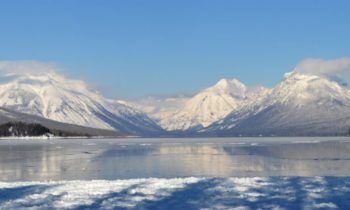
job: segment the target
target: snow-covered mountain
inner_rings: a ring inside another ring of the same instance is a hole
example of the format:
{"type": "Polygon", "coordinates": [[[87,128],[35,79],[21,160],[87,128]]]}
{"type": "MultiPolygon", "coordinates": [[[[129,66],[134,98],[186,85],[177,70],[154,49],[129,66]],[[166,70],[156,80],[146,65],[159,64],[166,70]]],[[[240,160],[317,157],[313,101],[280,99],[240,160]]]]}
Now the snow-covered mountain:
{"type": "Polygon", "coordinates": [[[133,101],[120,101],[121,103],[126,104],[144,112],[150,116],[163,128],[169,131],[195,131],[204,128],[217,121],[223,118],[233,111],[248,103],[252,100],[255,100],[267,94],[270,90],[263,87],[248,87],[236,79],[229,80],[227,79],[222,79],[213,86],[205,89],[192,97],[181,96],[175,97],[163,98],[149,97],[141,100],[133,101]]]}
{"type": "MultiPolygon", "coordinates": [[[[21,113],[15,111],[0,107],[0,124],[3,125],[7,123],[12,123],[39,124],[47,128],[51,131],[57,135],[64,136],[68,135],[73,136],[123,136],[128,135],[114,130],[110,130],[95,128],[87,127],[59,122],[44,118],[39,116],[21,113]]],[[[32,130],[32,132],[34,131],[36,130],[32,130]]]]}
{"type": "Polygon", "coordinates": [[[190,97],[182,95],[175,95],[177,96],[166,97],[148,96],[148,97],[135,100],[129,100],[127,101],[123,100],[119,100],[118,102],[129,106],[141,111],[145,113],[157,122],[161,119],[167,118],[173,115],[174,114],[183,107],[186,102],[190,99],[190,97]]]}
{"type": "Polygon", "coordinates": [[[89,88],[85,82],[69,79],[62,75],[54,71],[35,73],[28,71],[13,72],[7,71],[0,76],[0,107],[4,107],[19,112],[31,114],[60,122],[96,128],[110,129],[114,129],[119,131],[136,135],[145,135],[162,132],[162,129],[152,120],[147,115],[116,101],[105,98],[97,92],[89,88]]]}
{"type": "Polygon", "coordinates": [[[349,133],[350,125],[350,93],[348,87],[341,82],[324,76],[320,76],[296,72],[292,72],[286,74],[281,82],[270,93],[265,96],[246,104],[239,109],[233,112],[224,119],[215,123],[208,128],[201,131],[215,133],[219,135],[302,135],[343,135],[349,133]]]}
{"type": "Polygon", "coordinates": [[[54,71],[40,71],[40,73],[31,71],[22,71],[12,67],[4,71],[4,65],[0,61],[0,107],[19,113],[24,113],[59,122],[95,128],[114,130],[135,135],[157,135],[161,134],[202,135],[222,135],[227,136],[250,135],[344,135],[350,132],[350,90],[346,83],[337,77],[321,73],[313,74],[297,70],[286,74],[281,82],[272,89],[261,87],[252,88],[246,86],[236,79],[231,80],[223,79],[213,86],[205,89],[192,97],[180,96],[182,97],[160,98],[150,97],[142,100],[124,101],[107,99],[81,81],[69,79],[54,71]],[[175,132],[165,133],[166,130],[175,132]]]}
{"type": "Polygon", "coordinates": [[[185,102],[182,107],[178,109],[173,113],[159,119],[159,124],[167,130],[185,130],[206,127],[212,123],[222,118],[240,106],[241,102],[246,99],[247,87],[236,79],[230,80],[222,79],[215,85],[200,92],[185,102]]]}

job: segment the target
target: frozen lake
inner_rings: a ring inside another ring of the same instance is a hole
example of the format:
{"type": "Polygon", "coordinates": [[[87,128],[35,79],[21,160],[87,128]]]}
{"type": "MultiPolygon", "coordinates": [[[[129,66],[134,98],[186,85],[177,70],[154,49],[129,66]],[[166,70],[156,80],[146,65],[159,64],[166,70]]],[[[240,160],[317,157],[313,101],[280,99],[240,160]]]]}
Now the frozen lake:
{"type": "Polygon", "coordinates": [[[323,137],[323,138],[220,138],[178,139],[67,139],[45,140],[0,140],[0,209],[23,209],[27,208],[44,209],[245,209],[350,209],[350,138],[323,137]]]}
{"type": "Polygon", "coordinates": [[[106,180],[155,177],[160,178],[187,177],[191,176],[200,177],[223,177],[286,176],[350,176],[350,138],[322,137],[324,138],[218,138],[182,139],[68,139],[46,140],[0,140],[0,181],[31,181],[108,179],[106,180]]]}

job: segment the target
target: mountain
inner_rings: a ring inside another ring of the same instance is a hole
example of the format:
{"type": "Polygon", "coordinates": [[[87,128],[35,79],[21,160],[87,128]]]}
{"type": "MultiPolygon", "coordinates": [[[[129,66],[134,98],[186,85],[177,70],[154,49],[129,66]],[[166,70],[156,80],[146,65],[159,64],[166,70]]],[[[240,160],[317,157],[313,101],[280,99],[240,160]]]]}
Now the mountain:
{"type": "Polygon", "coordinates": [[[162,118],[159,118],[159,124],[167,130],[183,130],[196,129],[206,127],[212,123],[222,118],[240,106],[240,104],[246,97],[247,91],[247,87],[236,79],[230,80],[222,79],[215,85],[200,92],[185,102],[182,107],[178,109],[174,112],[162,118]]]}
{"type": "Polygon", "coordinates": [[[92,90],[85,82],[69,79],[57,72],[51,71],[37,73],[29,72],[25,73],[21,72],[8,72],[0,76],[0,106],[14,111],[38,116],[60,122],[95,128],[114,130],[133,135],[156,135],[164,131],[151,119],[147,115],[132,108],[116,101],[105,98],[96,91],[92,90]]]}
{"type": "Polygon", "coordinates": [[[261,97],[267,94],[270,90],[263,87],[248,87],[236,79],[230,80],[226,79],[222,79],[213,86],[205,89],[192,97],[184,96],[179,96],[166,98],[162,97],[148,97],[143,99],[131,101],[118,101],[146,113],[163,128],[168,131],[177,131],[183,134],[188,131],[195,132],[223,118],[233,111],[239,108],[250,101],[261,97]]]}
{"type": "Polygon", "coordinates": [[[27,114],[21,113],[3,108],[0,108],[0,125],[12,124],[39,125],[50,130],[54,134],[60,136],[125,136],[126,134],[114,130],[110,130],[94,128],[87,127],[76,125],[58,122],[34,115],[27,114]]]}
{"type": "MultiPolygon", "coordinates": [[[[0,62],[0,123],[19,122],[39,124],[52,130],[63,130],[76,133],[83,133],[95,129],[93,133],[104,133],[113,131],[115,135],[165,136],[175,135],[184,136],[188,135],[215,136],[268,136],[339,135],[348,135],[350,131],[350,91],[347,83],[335,76],[320,74],[302,73],[297,67],[295,71],[286,74],[281,82],[275,87],[271,89],[260,87],[248,87],[237,80],[222,79],[213,86],[205,89],[192,97],[184,96],[179,96],[167,98],[151,97],[139,100],[130,101],[112,100],[104,97],[96,91],[90,88],[85,82],[69,79],[54,71],[24,71],[19,67],[20,71],[7,71],[3,72],[3,63],[0,62]]],[[[30,129],[27,125],[22,125],[18,127],[30,129]]]]}
{"type": "Polygon", "coordinates": [[[162,97],[150,96],[148,97],[135,100],[129,100],[127,101],[123,100],[119,100],[118,102],[126,105],[145,113],[158,123],[160,119],[162,119],[167,118],[171,116],[184,106],[184,104],[188,101],[190,97],[182,95],[175,95],[177,96],[166,97],[162,97]]]}
{"type": "Polygon", "coordinates": [[[247,135],[276,135],[280,136],[299,135],[345,135],[349,134],[350,124],[350,93],[348,87],[336,80],[324,76],[320,76],[296,72],[292,72],[286,74],[283,80],[270,93],[265,96],[246,104],[223,119],[215,123],[208,128],[201,131],[224,136],[247,135]]]}

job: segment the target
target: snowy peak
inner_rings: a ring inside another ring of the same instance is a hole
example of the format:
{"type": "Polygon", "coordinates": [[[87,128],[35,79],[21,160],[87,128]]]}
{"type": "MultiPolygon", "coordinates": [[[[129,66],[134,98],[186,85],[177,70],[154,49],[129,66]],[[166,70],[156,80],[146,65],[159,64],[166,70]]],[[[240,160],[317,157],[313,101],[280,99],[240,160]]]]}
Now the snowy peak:
{"type": "Polygon", "coordinates": [[[231,80],[226,79],[222,79],[215,84],[215,85],[204,90],[187,100],[183,107],[179,109],[173,114],[159,120],[160,125],[167,130],[180,130],[197,129],[208,126],[214,122],[223,118],[231,112],[241,106],[247,95],[248,89],[243,83],[235,79],[231,80]]]}
{"type": "Polygon", "coordinates": [[[350,92],[348,88],[338,83],[338,82],[323,75],[315,75],[307,73],[295,72],[286,73],[280,83],[263,97],[258,100],[253,100],[250,104],[246,104],[233,112],[222,120],[217,122],[205,130],[217,132],[220,135],[312,135],[344,135],[348,130],[348,126],[350,122],[350,92]]]}
{"type": "Polygon", "coordinates": [[[64,79],[60,76],[56,77],[51,77],[47,75],[33,76],[21,75],[17,75],[10,80],[0,84],[0,105],[4,107],[10,108],[21,112],[38,115],[46,118],[63,122],[101,128],[111,128],[110,126],[94,117],[84,116],[86,114],[90,114],[92,109],[96,108],[95,101],[103,98],[95,93],[88,91],[85,87],[86,85],[82,82],[76,82],[72,80],[64,79]]]}
{"type": "Polygon", "coordinates": [[[347,86],[345,81],[335,75],[319,75],[307,73],[303,73],[295,71],[293,71],[284,74],[283,79],[280,84],[285,83],[294,84],[292,83],[305,82],[303,83],[312,82],[332,82],[332,84],[338,83],[337,84],[340,86],[347,86]]]}
{"type": "Polygon", "coordinates": [[[36,62],[34,66],[39,68],[37,72],[32,69],[25,71],[28,64],[24,64],[8,65],[4,67],[4,64],[0,62],[0,72],[5,71],[0,77],[0,107],[4,107],[15,111],[39,116],[60,122],[96,128],[113,129],[126,133],[137,135],[141,135],[153,133],[162,132],[162,129],[146,115],[118,102],[106,98],[93,89],[89,88],[88,84],[82,81],[70,79],[50,69],[45,73],[46,65],[39,66],[36,62]],[[12,66],[16,67],[13,72],[6,72],[12,66]]]}
{"type": "Polygon", "coordinates": [[[226,79],[220,79],[214,86],[207,89],[205,90],[208,91],[214,91],[230,95],[233,97],[238,98],[244,98],[247,90],[247,87],[237,79],[230,80],[226,79]]]}
{"type": "Polygon", "coordinates": [[[159,121],[159,119],[163,119],[173,115],[175,113],[184,106],[184,105],[189,99],[189,97],[181,95],[177,95],[179,96],[163,97],[155,97],[151,96],[137,100],[129,101],[121,101],[119,100],[118,102],[132,107],[143,112],[148,114],[151,117],[157,121],[159,121]]]}
{"type": "Polygon", "coordinates": [[[326,77],[308,74],[304,74],[296,72],[292,72],[285,75],[283,79],[280,84],[275,87],[272,93],[274,98],[284,102],[288,101],[301,104],[299,103],[313,102],[323,100],[329,100],[333,98],[339,98],[339,100],[347,99],[349,92],[349,90],[337,82],[326,77]]]}
{"type": "Polygon", "coordinates": [[[283,83],[295,84],[299,82],[306,82],[323,78],[324,79],[326,78],[316,75],[301,73],[293,71],[294,72],[289,72],[284,74],[283,79],[280,84],[283,83]]]}
{"type": "Polygon", "coordinates": [[[228,114],[253,100],[258,99],[267,94],[270,90],[263,87],[255,87],[257,88],[248,87],[238,80],[236,79],[221,79],[214,85],[201,91],[192,97],[187,97],[152,100],[143,100],[136,102],[127,102],[125,103],[144,111],[155,119],[161,127],[169,131],[178,130],[182,131],[187,130],[197,130],[206,127],[219,120],[227,116],[228,114]]]}

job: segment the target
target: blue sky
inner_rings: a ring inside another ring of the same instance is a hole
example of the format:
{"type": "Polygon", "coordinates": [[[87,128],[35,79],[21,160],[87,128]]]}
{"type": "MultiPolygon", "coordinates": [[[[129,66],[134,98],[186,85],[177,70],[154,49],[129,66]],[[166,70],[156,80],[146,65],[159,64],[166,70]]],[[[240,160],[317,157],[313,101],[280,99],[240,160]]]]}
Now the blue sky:
{"type": "Polygon", "coordinates": [[[211,85],[221,78],[237,78],[249,85],[260,84],[272,87],[279,81],[284,73],[291,70],[302,60],[308,58],[331,59],[350,56],[350,0],[292,0],[288,1],[256,0],[195,0],[158,1],[148,0],[106,0],[102,1],[80,0],[34,0],[30,1],[16,0],[0,0],[0,60],[31,60],[57,63],[72,77],[86,80],[95,85],[109,96],[126,98],[157,94],[192,93],[211,85]]]}

